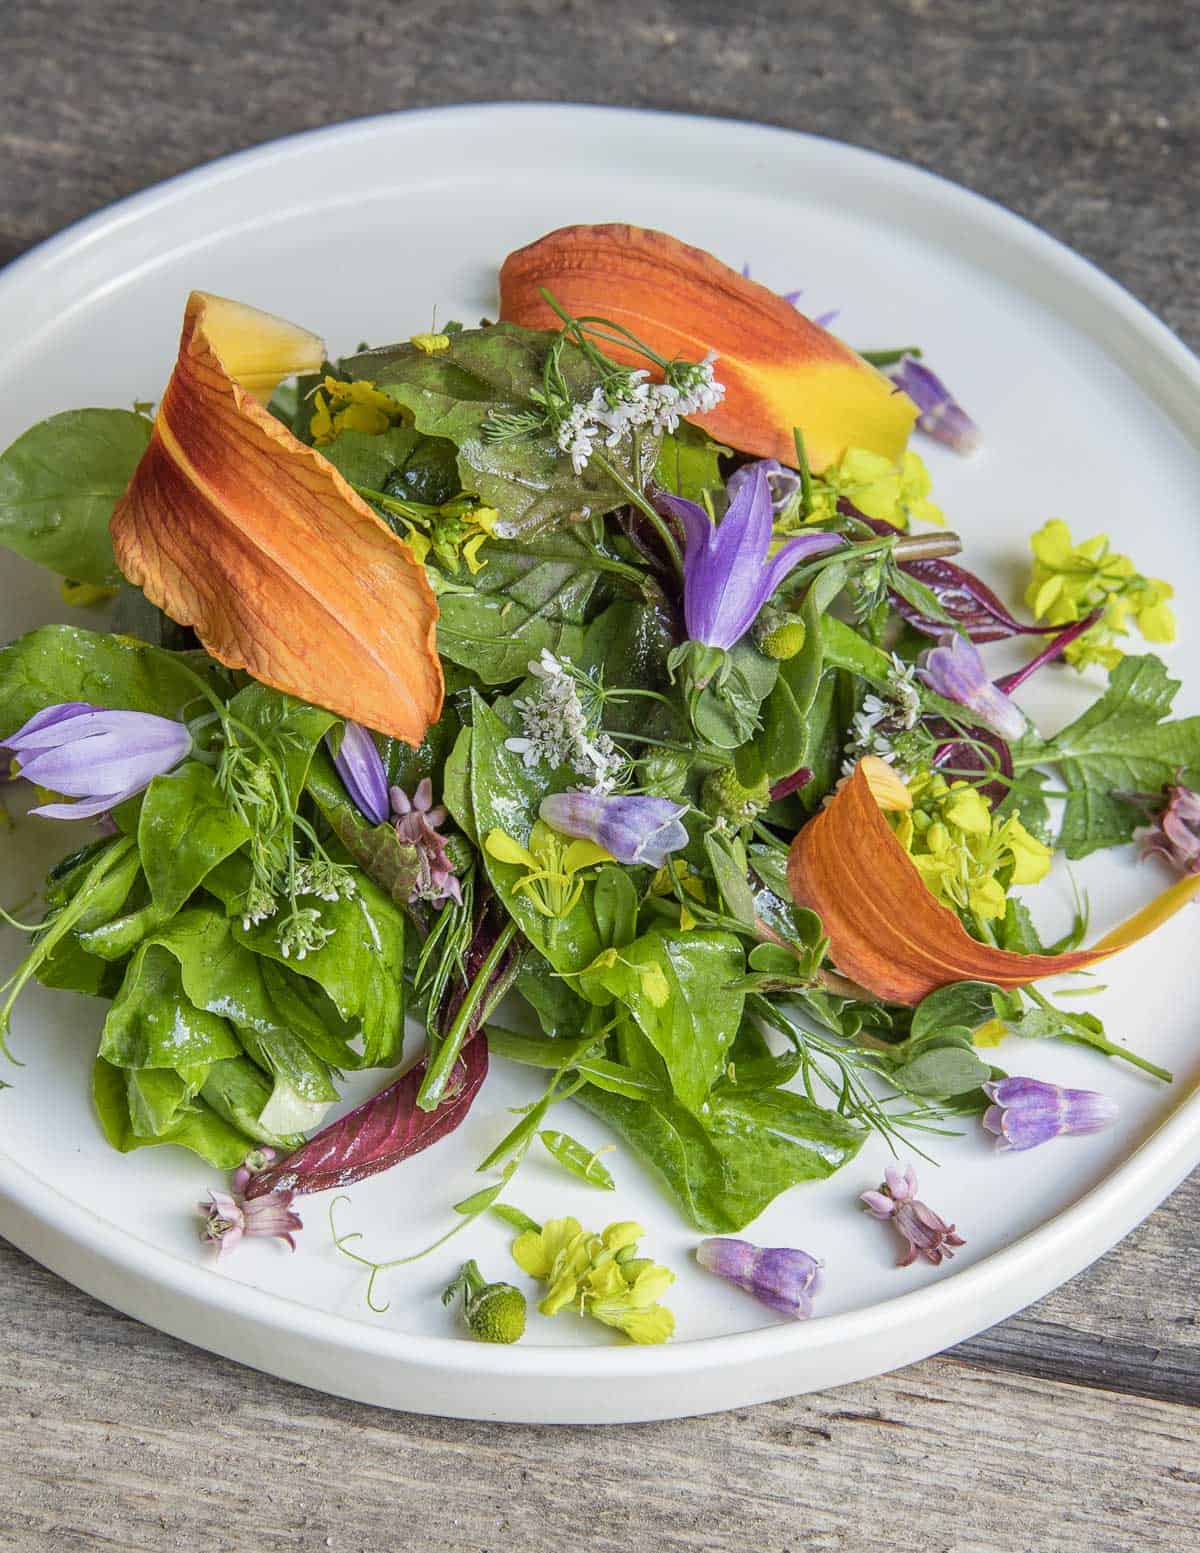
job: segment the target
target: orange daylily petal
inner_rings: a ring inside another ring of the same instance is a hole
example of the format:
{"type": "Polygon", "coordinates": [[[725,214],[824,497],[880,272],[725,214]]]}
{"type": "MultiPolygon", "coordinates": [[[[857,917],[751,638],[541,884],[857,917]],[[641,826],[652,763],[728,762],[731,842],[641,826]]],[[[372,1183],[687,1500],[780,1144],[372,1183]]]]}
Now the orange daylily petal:
{"type": "MultiPolygon", "coordinates": [[[[902,455],[917,412],[913,403],[872,366],[769,289],[746,278],[708,254],[664,233],[622,224],[564,227],[509,255],[500,271],[500,319],[535,328],[557,328],[560,321],[538,292],[545,286],[573,316],[600,315],[631,330],[665,358],[701,359],[710,349],[720,356],[716,371],[727,392],[715,411],[694,419],[713,437],[743,451],[795,464],[794,427],[801,428],[811,468],[820,472],[851,447],[865,448],[894,461],[902,455]]],[[[635,352],[604,342],[603,351],[625,364],[647,365],[635,352]]]]}
{"type": "Polygon", "coordinates": [[[788,878],[795,901],[819,914],[830,941],[831,958],[839,971],[884,1000],[913,1006],[937,988],[960,980],[979,980],[1012,989],[1049,976],[1085,969],[1145,936],[1200,892],[1200,875],[1183,879],[1093,947],[1052,956],[1021,955],[985,945],[970,937],[953,911],[936,902],[887,822],[872,791],[874,762],[863,761],[826,807],[795,837],[789,857],[788,878]]]}
{"type": "Polygon", "coordinates": [[[415,745],[440,712],[443,680],[435,643],[437,606],[422,566],[321,455],[303,444],[264,407],[283,377],[320,368],[325,349],[316,335],[242,304],[195,291],[187,303],[177,363],[160,406],[150,444],[114,514],[110,530],[121,571],[173,619],[193,627],[211,656],[281,690],[415,745]]]}

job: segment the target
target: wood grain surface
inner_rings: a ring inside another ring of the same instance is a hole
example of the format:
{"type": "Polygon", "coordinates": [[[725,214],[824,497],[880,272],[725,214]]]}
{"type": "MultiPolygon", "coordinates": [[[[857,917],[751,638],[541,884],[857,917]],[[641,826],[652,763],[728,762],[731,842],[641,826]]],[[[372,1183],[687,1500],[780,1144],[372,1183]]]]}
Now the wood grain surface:
{"type": "MultiPolygon", "coordinates": [[[[711,1418],[603,1431],[470,1424],[392,1414],[327,1398],[213,1358],[107,1310],[0,1242],[0,1549],[236,1550],[240,1553],[412,1550],[737,1550],[742,1553],[870,1553],[899,1546],[950,1553],[1121,1553],[1200,1546],[1199,1178],[1193,1178],[1111,1255],[1030,1310],[944,1356],[867,1384],[711,1418]]],[[[233,149],[359,115],[449,102],[531,98],[617,103],[741,116],[823,133],[906,157],[1004,202],[1094,258],[1195,345],[1200,344],[1200,286],[1195,269],[1200,182],[1200,7],[1173,0],[1000,3],[731,3],[727,0],[463,0],[414,4],[369,0],[165,0],[9,1],[0,8],[0,263],[105,202],[233,149]]]]}

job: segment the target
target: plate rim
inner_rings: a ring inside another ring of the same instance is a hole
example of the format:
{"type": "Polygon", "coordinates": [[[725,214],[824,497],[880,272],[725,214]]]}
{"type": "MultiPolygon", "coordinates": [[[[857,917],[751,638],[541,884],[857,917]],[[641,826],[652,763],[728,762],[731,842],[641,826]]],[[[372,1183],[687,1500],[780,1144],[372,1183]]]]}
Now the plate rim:
{"type": "MultiPolygon", "coordinates": [[[[518,1389],[499,1406],[449,1390],[434,1409],[417,1400],[415,1409],[459,1416],[554,1422],[664,1418],[740,1404],[683,1396],[652,1400],[653,1383],[716,1375],[732,1366],[754,1367],[753,1401],[810,1389],[779,1361],[820,1360],[841,1349],[858,1350],[861,1362],[837,1365],[838,1384],[915,1361],[985,1329],[1068,1280],[1128,1234],[1200,1161],[1200,1088],[1177,1097],[1158,1125],[1089,1192],[1012,1243],[951,1277],[850,1312],[655,1347],[491,1346],[455,1337],[413,1336],[242,1284],[129,1233],[115,1240],[83,1207],[0,1149],[0,1234],[81,1289],[154,1326],[249,1365],[333,1392],[394,1407],[407,1405],[338,1370],[349,1358],[397,1362],[411,1381],[431,1377],[518,1389]],[[287,1332],[314,1346],[316,1378],[274,1361],[268,1343],[287,1332]],[[525,1385],[552,1380],[593,1388],[551,1410],[536,1405],[525,1385]],[[595,1389],[612,1382],[638,1385],[627,1406],[606,1409],[595,1389]],[[185,1315],[197,1306],[213,1328],[199,1339],[185,1315]]],[[[1092,262],[1014,211],[922,167],[849,142],[742,119],[588,104],[498,101],[378,114],[280,137],[189,169],[89,214],[10,262],[0,274],[0,298],[129,224],[281,159],[302,155],[314,144],[355,143],[440,121],[563,116],[579,123],[619,118],[832,153],[896,184],[901,195],[969,215],[1072,283],[1100,315],[1117,315],[1172,378],[1170,397],[1200,412],[1200,360],[1146,305],[1092,262]]],[[[1174,425],[1185,429],[1144,381],[1140,386],[1174,425]]]]}

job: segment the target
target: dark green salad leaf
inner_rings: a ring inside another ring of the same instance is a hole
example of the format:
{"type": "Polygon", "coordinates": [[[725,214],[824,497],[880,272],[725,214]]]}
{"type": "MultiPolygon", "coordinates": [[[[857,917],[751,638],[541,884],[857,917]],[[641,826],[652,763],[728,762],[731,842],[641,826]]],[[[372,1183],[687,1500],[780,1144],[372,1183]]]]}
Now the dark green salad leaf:
{"type": "Polygon", "coordinates": [[[62,412],[32,426],[0,456],[0,544],[70,579],[100,585],[115,584],[119,579],[109,535],[109,520],[149,442],[153,423],[141,414],[124,410],[95,408],[62,412]]]}

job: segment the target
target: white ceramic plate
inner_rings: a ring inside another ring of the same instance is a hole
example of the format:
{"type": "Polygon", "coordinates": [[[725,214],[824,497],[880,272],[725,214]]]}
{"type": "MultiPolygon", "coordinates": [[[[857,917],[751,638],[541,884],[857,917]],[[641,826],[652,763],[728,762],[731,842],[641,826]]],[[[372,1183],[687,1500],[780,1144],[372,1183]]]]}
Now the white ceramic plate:
{"type": "MultiPolygon", "coordinates": [[[[802,285],[811,311],[842,308],[837,328],[862,347],[920,342],[986,431],[986,448],[970,461],[925,447],[942,503],[967,539],[971,564],[1016,598],[1032,529],[1059,515],[1087,534],[1103,527],[1147,569],[1176,581],[1187,622],[1200,596],[1200,366],[1158,321],[1088,264],[1016,217],[930,175],[845,145],[740,123],[561,106],[483,106],[379,119],[303,136],[219,162],[117,205],[44,245],[0,275],[0,446],[38,417],[63,408],[155,397],[173,362],[183,300],[193,286],[241,298],[322,331],[334,352],[407,335],[439,320],[494,314],[496,267],[507,251],[564,222],[622,220],[668,229],[783,291],[802,285]]],[[[841,1383],[907,1363],[979,1331],[1053,1288],[1116,1243],[1200,1160],[1199,985],[1186,970],[1196,924],[1187,914],[1111,966],[1111,989],[1092,1002],[1114,1033],[1178,1074],[1169,1089],[1083,1050],[1011,1041],[999,1057],[1008,1070],[1111,1091],[1123,1106],[1119,1127],[1097,1138],[1060,1140],[1028,1155],[997,1156],[974,1126],[935,1145],[940,1167],[922,1169],[923,1193],[969,1240],[950,1267],[897,1270],[892,1233],[857,1209],[855,1194],[877,1182],[888,1155],[875,1143],[833,1180],[787,1193],[749,1232],[759,1243],[803,1246],[828,1264],[819,1320],[785,1324],[693,1265],[694,1234],[630,1156],[613,1157],[618,1193],[602,1194],[531,1158],[512,1197],[537,1216],[570,1211],[591,1225],[636,1216],[655,1255],[678,1271],[676,1341],[652,1350],[616,1344],[591,1323],[535,1317],[522,1345],[500,1349],[463,1340],[436,1295],[467,1253],[493,1277],[511,1274],[503,1225],[480,1222],[447,1248],[391,1276],[386,1317],[365,1309],[359,1272],[330,1246],[324,1197],[304,1201],[306,1228],[294,1259],[274,1244],[250,1243],[219,1272],[198,1245],[192,1205],[216,1176],[182,1150],[149,1150],[124,1158],[107,1149],[88,1105],[88,1076],[101,1016],[91,1001],[35,988],[18,1006],[11,1045],[24,1063],[0,1097],[0,1232],[46,1265],[119,1309],[211,1350],[309,1385],[384,1406],[452,1415],[535,1421],[628,1421],[720,1409],[841,1383]]],[[[480,1183],[471,1173],[535,1081],[499,1060],[468,1121],[450,1142],[354,1189],[350,1218],[380,1256],[420,1247],[447,1225],[450,1205],[480,1183]]],[[[65,615],[52,578],[0,551],[0,637],[65,615]]],[[[1094,930],[1102,932],[1163,882],[1127,859],[1094,858],[1077,871],[1092,893],[1094,930]]],[[[20,899],[78,832],[31,821],[5,842],[4,905],[20,899]]],[[[1083,706],[1085,690],[1064,674],[1045,674],[1028,705],[1047,731],[1083,706]]],[[[1055,875],[1036,895],[1037,912],[1052,931],[1069,916],[1068,883],[1055,875]]],[[[558,1123],[598,1146],[606,1139],[593,1119],[576,1113],[558,1123]]],[[[1182,709],[1200,710],[1200,675],[1181,694],[1182,709]]],[[[16,934],[4,933],[0,953],[16,962],[16,934]]]]}

